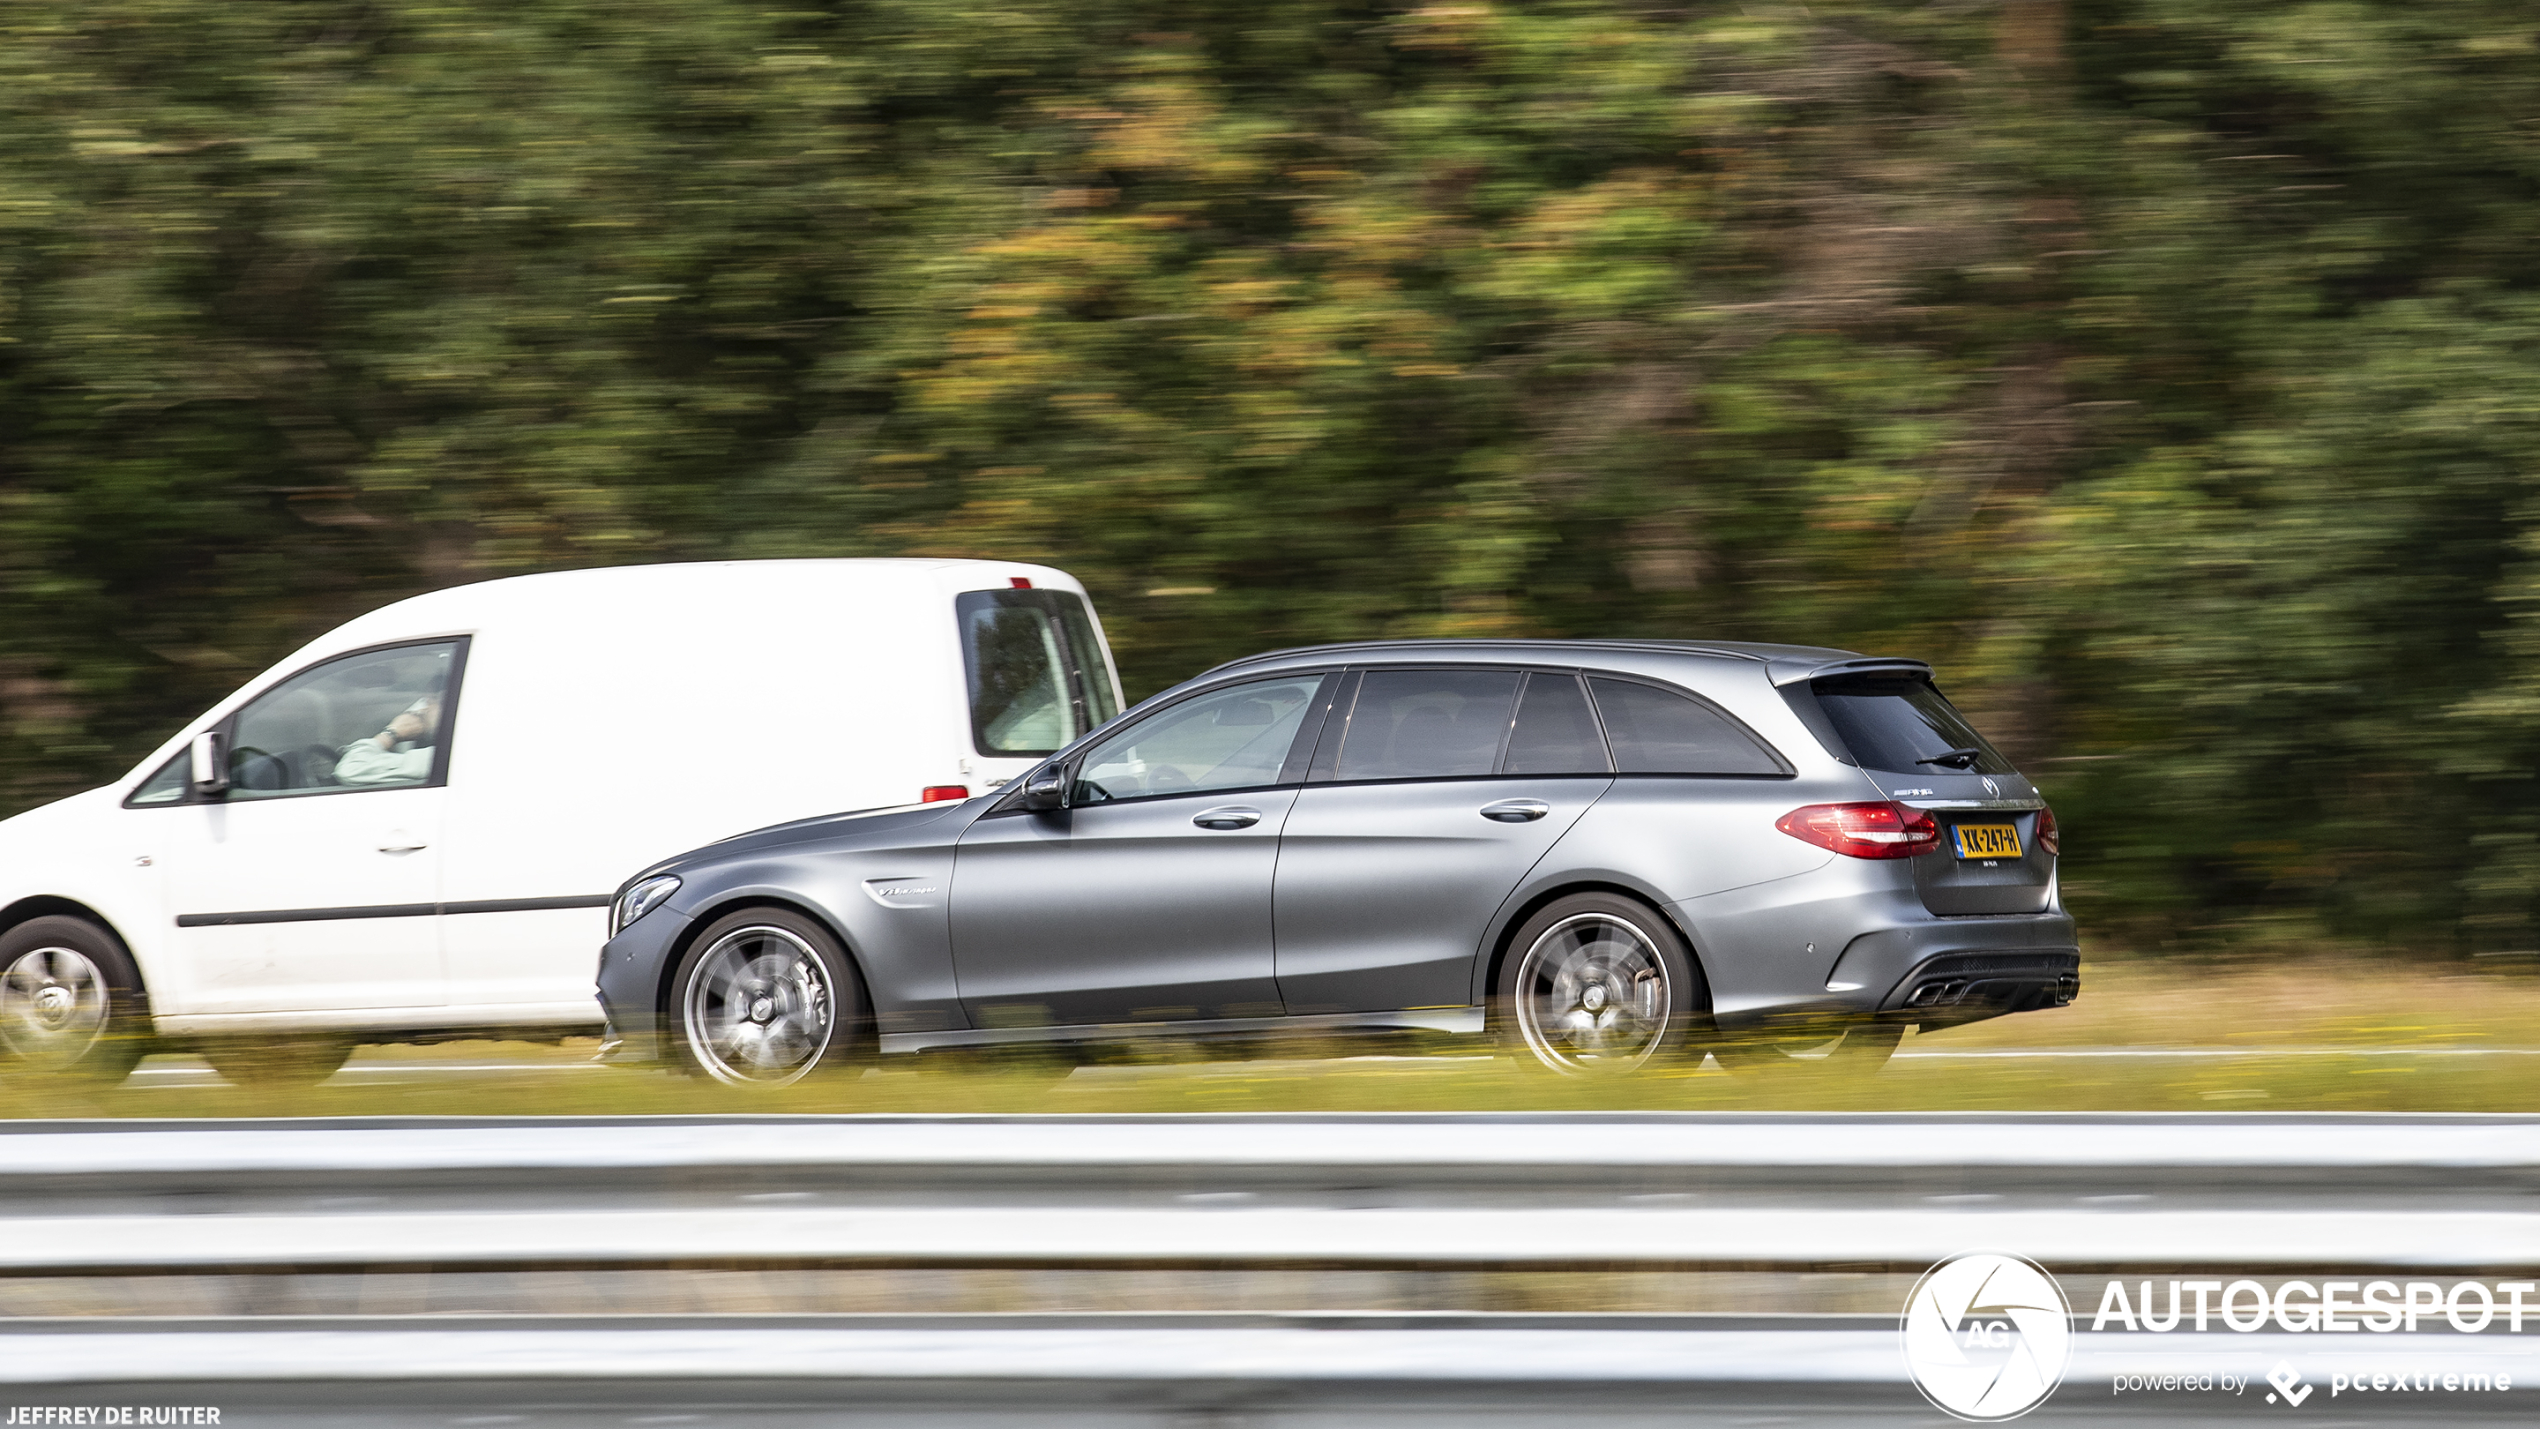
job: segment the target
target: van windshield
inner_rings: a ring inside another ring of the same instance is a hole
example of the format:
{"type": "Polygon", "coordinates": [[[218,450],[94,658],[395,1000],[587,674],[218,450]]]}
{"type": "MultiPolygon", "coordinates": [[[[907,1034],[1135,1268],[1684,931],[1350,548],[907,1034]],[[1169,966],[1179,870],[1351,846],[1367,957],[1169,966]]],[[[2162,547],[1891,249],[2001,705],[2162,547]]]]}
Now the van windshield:
{"type": "Polygon", "coordinates": [[[1852,757],[1864,768],[1904,774],[1939,773],[2007,774],[2017,772],[1920,673],[1880,673],[1838,676],[1813,682],[1813,692],[1852,757]]]}
{"type": "Polygon", "coordinates": [[[955,597],[966,668],[975,748],[985,756],[1044,757],[1112,717],[1117,711],[1112,681],[1084,601],[1072,592],[1035,589],[968,591],[955,597]]]}

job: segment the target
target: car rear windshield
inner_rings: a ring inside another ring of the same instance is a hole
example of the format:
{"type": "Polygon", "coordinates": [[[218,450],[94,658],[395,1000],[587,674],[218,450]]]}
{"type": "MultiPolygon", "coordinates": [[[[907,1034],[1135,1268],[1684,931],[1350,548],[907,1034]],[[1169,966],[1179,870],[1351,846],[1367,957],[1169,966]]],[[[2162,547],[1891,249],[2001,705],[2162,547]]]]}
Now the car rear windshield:
{"type": "Polygon", "coordinates": [[[1072,592],[1037,589],[966,591],[955,598],[966,668],[975,748],[983,755],[1025,757],[1046,756],[1112,717],[1117,711],[1111,678],[1083,600],[1072,592]]]}
{"type": "Polygon", "coordinates": [[[1908,774],[2014,774],[2014,767],[1989,745],[1929,680],[1917,672],[1852,674],[1813,682],[1814,695],[1852,758],[1865,768],[1908,774]],[[1972,758],[1946,758],[1952,754],[1972,751],[1972,758]]]}

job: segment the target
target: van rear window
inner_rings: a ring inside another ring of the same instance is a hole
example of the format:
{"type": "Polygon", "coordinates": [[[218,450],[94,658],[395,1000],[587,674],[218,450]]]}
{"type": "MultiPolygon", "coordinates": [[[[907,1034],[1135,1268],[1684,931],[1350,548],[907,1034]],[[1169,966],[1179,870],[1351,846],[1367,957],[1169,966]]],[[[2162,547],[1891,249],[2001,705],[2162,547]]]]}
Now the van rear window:
{"type": "Polygon", "coordinates": [[[1851,756],[1864,768],[1903,774],[1950,773],[2007,774],[2016,772],[1927,679],[1916,673],[1844,675],[1812,682],[1813,693],[1851,756]]]}
{"type": "Polygon", "coordinates": [[[1038,589],[966,591],[955,598],[966,668],[975,748],[985,756],[1044,757],[1112,717],[1117,711],[1111,677],[1083,600],[1072,592],[1038,589]]]}

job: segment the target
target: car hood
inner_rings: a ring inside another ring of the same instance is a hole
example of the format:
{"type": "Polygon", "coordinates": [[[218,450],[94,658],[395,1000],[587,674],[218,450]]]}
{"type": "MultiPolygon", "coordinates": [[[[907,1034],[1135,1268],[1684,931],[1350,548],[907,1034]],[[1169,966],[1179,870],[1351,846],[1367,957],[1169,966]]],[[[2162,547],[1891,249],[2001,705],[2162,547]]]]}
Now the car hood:
{"type": "Polygon", "coordinates": [[[735,858],[808,845],[849,848],[898,842],[917,829],[968,812],[975,813],[985,796],[966,801],[850,811],[786,822],[738,834],[666,860],[641,875],[688,870],[735,858]]]}

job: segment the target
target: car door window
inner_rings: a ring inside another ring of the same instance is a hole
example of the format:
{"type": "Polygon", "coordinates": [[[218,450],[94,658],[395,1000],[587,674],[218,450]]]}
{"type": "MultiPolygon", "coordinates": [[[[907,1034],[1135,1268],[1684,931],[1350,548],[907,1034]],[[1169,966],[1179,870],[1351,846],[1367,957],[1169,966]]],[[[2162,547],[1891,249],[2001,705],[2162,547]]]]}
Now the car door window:
{"type": "Polygon", "coordinates": [[[438,784],[445,778],[448,737],[455,712],[456,680],[465,641],[443,641],[367,651],[329,661],[290,677],[243,707],[229,719],[230,800],[252,800],[438,784]]]}
{"type": "Polygon", "coordinates": [[[1506,775],[1604,774],[1611,771],[1605,744],[1578,676],[1537,671],[1527,677],[1501,770],[1506,775]]]}
{"type": "Polygon", "coordinates": [[[1630,774],[1787,775],[1791,769],[1731,717],[1683,695],[1633,681],[1591,677],[1589,681],[1619,773],[1630,774]]]}
{"type": "Polygon", "coordinates": [[[1521,672],[1442,669],[1371,670],[1365,674],[1334,765],[1333,779],[1343,781],[1491,775],[1507,735],[1521,672]]]}
{"type": "Polygon", "coordinates": [[[1141,720],[1093,748],[1080,762],[1070,803],[1081,804],[1276,785],[1325,676],[1317,673],[1236,685],[1186,700],[1141,720]]]}

